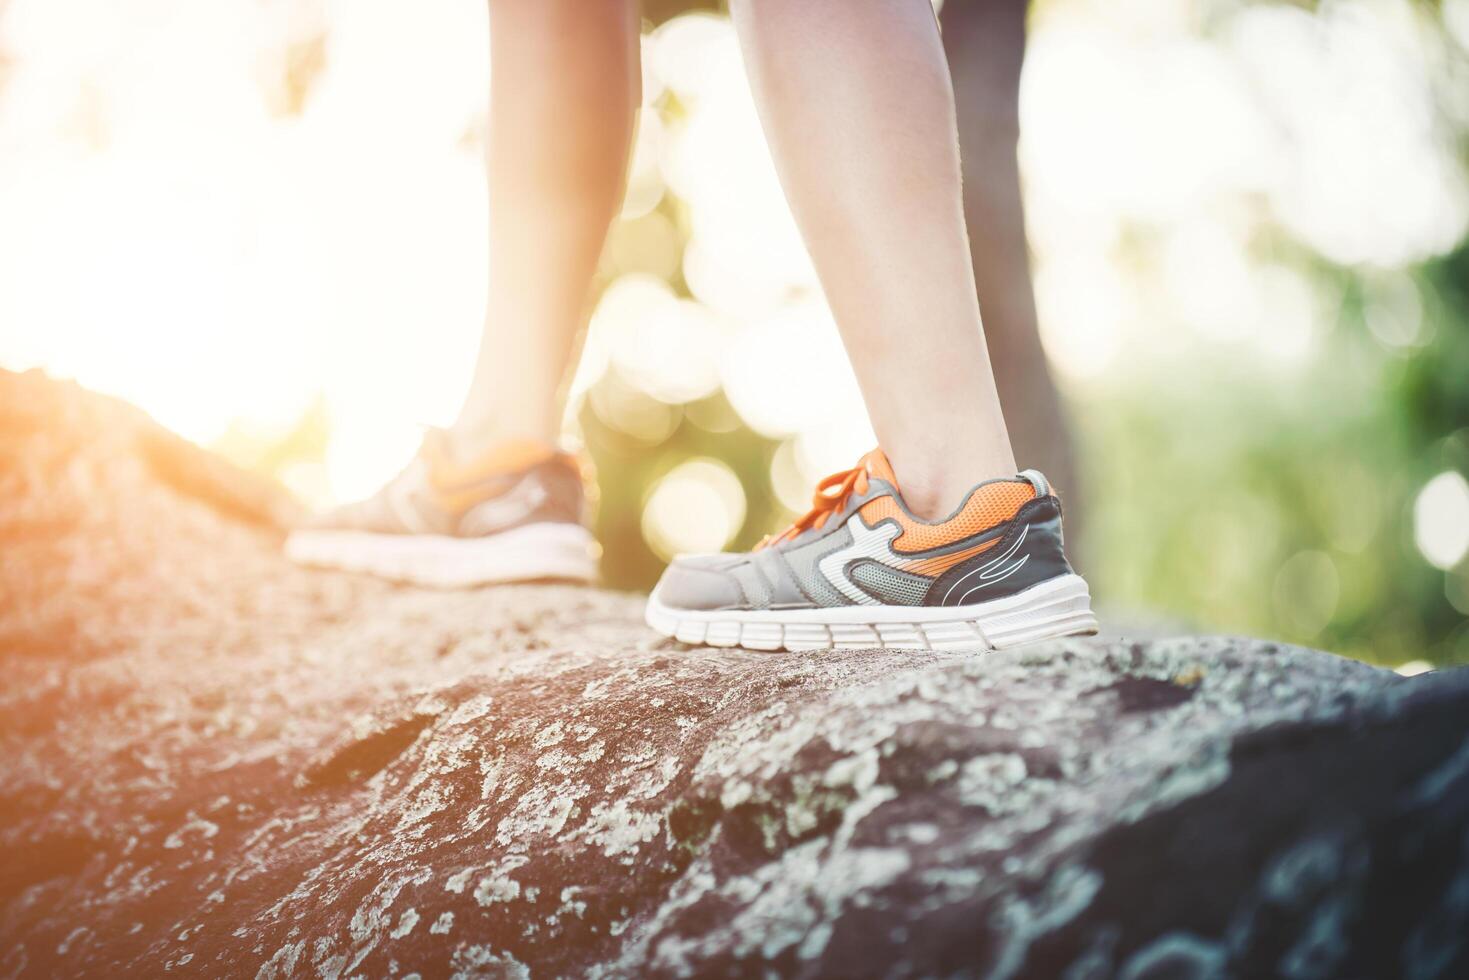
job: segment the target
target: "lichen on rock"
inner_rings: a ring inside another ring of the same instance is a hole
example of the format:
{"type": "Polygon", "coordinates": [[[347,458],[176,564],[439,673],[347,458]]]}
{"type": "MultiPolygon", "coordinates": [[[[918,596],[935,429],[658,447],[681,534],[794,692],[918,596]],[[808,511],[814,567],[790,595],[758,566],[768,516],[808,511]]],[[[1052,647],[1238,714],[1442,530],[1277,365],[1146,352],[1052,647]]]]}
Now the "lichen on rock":
{"type": "Polygon", "coordinates": [[[0,693],[0,976],[852,976],[1465,975],[1469,921],[1469,682],[1452,672],[1409,679],[1328,654],[1254,640],[1214,637],[1074,639],[996,653],[877,650],[816,654],[681,649],[641,628],[638,597],[544,585],[436,592],[291,567],[279,555],[279,527],[293,508],[277,491],[174,439],[128,407],[34,375],[0,375],[0,435],[7,453],[0,493],[0,649],[7,681],[0,693]]]}

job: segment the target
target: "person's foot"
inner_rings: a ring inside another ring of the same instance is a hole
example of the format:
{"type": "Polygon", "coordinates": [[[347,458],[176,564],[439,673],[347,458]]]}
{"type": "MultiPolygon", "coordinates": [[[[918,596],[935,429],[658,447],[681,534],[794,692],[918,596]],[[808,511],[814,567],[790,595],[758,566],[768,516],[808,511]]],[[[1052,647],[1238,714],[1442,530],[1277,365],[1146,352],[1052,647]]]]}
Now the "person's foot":
{"type": "Polygon", "coordinates": [[[764,540],[752,553],[676,557],[646,604],[646,620],[654,630],[688,644],[795,650],[834,648],[991,649],[1097,631],[1086,582],[1072,570],[1062,551],[1061,506],[1042,474],[1028,470],[1011,479],[993,480],[974,486],[960,508],[943,521],[928,523],[913,516],[904,503],[891,468],[881,450],[873,450],[853,469],[827,478],[819,485],[813,509],[780,535],[764,540]]]}
{"type": "Polygon", "coordinates": [[[467,464],[450,460],[444,433],[431,429],[413,461],[374,496],[327,513],[290,533],[285,553],[298,563],[366,573],[440,588],[547,579],[589,582],[595,578],[598,547],[584,524],[584,487],[575,458],[537,443],[507,443],[467,464]]]}

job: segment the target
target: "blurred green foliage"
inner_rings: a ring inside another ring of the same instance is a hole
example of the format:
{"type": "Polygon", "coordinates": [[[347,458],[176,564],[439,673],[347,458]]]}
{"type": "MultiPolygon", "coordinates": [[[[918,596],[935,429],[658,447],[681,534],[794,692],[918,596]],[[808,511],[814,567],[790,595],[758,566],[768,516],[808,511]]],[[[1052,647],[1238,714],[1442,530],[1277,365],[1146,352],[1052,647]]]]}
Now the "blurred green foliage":
{"type": "MultiPolygon", "coordinates": [[[[1344,269],[1319,268],[1345,288],[1339,319],[1307,377],[1285,386],[1257,374],[1178,376],[1099,400],[1073,399],[1087,490],[1086,536],[1071,546],[1103,603],[1126,619],[1163,617],[1184,627],[1277,637],[1387,664],[1422,658],[1441,665],[1469,662],[1469,568],[1445,572],[1428,565],[1414,543],[1413,501],[1424,482],[1445,469],[1469,471],[1469,253],[1465,246],[1417,271],[1416,280],[1425,294],[1428,342],[1407,352],[1386,352],[1364,326],[1357,281],[1344,269]]],[[[732,548],[743,549],[790,517],[770,487],[771,463],[778,444],[749,430],[717,395],[696,406],[666,406],[624,384],[624,397],[673,416],[664,435],[649,441],[622,431],[596,414],[590,398],[579,417],[602,487],[597,529],[605,548],[604,577],[612,588],[647,589],[663,567],[643,537],[640,521],[647,494],[658,479],[687,458],[712,457],[725,461],[740,477],[747,499],[746,521],[732,548]],[[710,429],[695,422],[713,404],[729,424],[710,429]]],[[[619,387],[614,368],[598,386],[619,387]]]]}
{"type": "MultiPolygon", "coordinates": [[[[1447,469],[1469,474],[1469,244],[1407,272],[1421,300],[1422,323],[1413,341],[1397,347],[1380,341],[1368,327],[1367,297],[1374,272],[1334,265],[1280,231],[1271,255],[1285,258],[1339,301],[1317,329],[1322,336],[1312,365],[1285,382],[1266,371],[1207,359],[1121,387],[1079,387],[1067,392],[1077,426],[1088,507],[1085,536],[1071,545],[1102,603],[1124,621],[1162,618],[1183,627],[1279,637],[1390,665],[1419,658],[1443,665],[1469,662],[1469,566],[1443,571],[1428,563],[1415,543],[1414,498],[1428,480],[1447,469]]],[[[771,489],[771,464],[779,444],[744,425],[719,395],[692,406],[665,406],[619,379],[614,366],[599,382],[578,416],[603,487],[597,529],[605,548],[604,575],[613,588],[646,589],[655,582],[663,563],[644,539],[639,519],[651,487],[674,466],[695,456],[720,458],[740,477],[747,501],[745,523],[730,547],[744,549],[791,517],[771,489]],[[653,436],[626,432],[617,419],[659,412],[668,414],[653,436]],[[609,417],[593,407],[611,393],[623,408],[609,417]],[[699,423],[711,415],[725,420],[717,426],[699,423]]],[[[681,230],[679,201],[669,195],[658,207],[681,230]]],[[[635,263],[603,269],[607,279],[639,269],[635,263]]],[[[676,272],[669,280],[681,297],[688,289],[676,272]]],[[[675,117],[679,107],[670,99],[662,110],[675,117]]]]}
{"type": "Polygon", "coordinates": [[[1422,658],[1442,665],[1469,662],[1465,568],[1444,572],[1427,563],[1414,541],[1414,499],[1427,480],[1446,469],[1469,473],[1469,309],[1462,286],[1469,271],[1469,254],[1463,248],[1415,272],[1415,280],[1424,294],[1426,343],[1406,351],[1385,351],[1364,324],[1359,281],[1345,269],[1318,268],[1344,289],[1339,314],[1311,370],[1288,386],[1244,372],[1230,378],[1208,370],[1156,382],[1079,413],[1090,510],[1082,563],[1103,599],[1127,608],[1162,612],[1186,624],[1292,640],[1387,664],[1422,658]]]}
{"type": "MultiPolygon", "coordinates": [[[[1389,665],[1420,659],[1443,665],[1469,663],[1469,558],[1444,571],[1426,558],[1414,508],[1426,483],[1445,472],[1469,473],[1469,242],[1405,270],[1338,265],[1273,224],[1258,245],[1271,262],[1303,275],[1327,301],[1318,309],[1311,362],[1285,373],[1243,357],[1217,357],[1222,345],[1183,338],[1184,356],[1089,382],[1071,381],[1065,391],[1075,423],[1086,509],[1070,548],[1115,626],[1161,620],[1189,630],[1216,630],[1282,638],[1389,665]],[[1394,337],[1372,318],[1385,275],[1415,310],[1413,327],[1394,337]]],[[[743,550],[793,517],[771,484],[780,442],[751,430],[721,391],[681,405],[662,402],[622,375],[614,361],[574,410],[601,485],[595,527],[604,547],[603,578],[611,588],[643,590],[655,583],[665,561],[646,539],[646,503],[661,479],[685,461],[709,457],[727,464],[744,490],[744,520],[727,546],[743,550]]],[[[616,223],[599,277],[602,287],[627,274],[649,274],[667,283],[677,297],[692,297],[681,262],[691,231],[688,205],[667,189],[653,210],[616,223]]],[[[1152,228],[1125,228],[1142,245],[1125,259],[1145,282],[1162,278],[1158,253],[1147,245],[1152,228]]],[[[237,433],[231,455],[277,472],[289,460],[237,433]]],[[[676,92],[667,90],[652,108],[671,131],[687,116],[676,92]]],[[[320,460],[323,426],[319,408],[293,439],[320,460]]],[[[652,24],[695,5],[670,2],[645,11],[652,24]]],[[[1454,125],[1461,149],[1469,144],[1462,113],[1454,125]]],[[[1207,5],[1225,23],[1224,13],[1251,5],[1207,5]]]]}

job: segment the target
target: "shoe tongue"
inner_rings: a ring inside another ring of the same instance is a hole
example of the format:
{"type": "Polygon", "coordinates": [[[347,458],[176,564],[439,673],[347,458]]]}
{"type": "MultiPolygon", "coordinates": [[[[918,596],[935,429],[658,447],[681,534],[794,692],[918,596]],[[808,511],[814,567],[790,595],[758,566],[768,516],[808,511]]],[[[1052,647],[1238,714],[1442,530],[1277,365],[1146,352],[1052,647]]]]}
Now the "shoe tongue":
{"type": "Polygon", "coordinates": [[[890,463],[884,452],[880,448],[876,448],[867,454],[863,459],[863,465],[870,477],[886,481],[895,488],[898,488],[898,482],[890,463]]]}

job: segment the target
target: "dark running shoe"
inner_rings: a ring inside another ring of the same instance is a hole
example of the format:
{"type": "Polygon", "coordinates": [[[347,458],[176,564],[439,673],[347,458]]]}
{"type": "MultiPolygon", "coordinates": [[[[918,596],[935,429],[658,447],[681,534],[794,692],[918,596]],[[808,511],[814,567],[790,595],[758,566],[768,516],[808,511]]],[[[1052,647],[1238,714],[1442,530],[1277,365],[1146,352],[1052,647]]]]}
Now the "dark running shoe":
{"type": "Polygon", "coordinates": [[[669,566],[647,604],[646,620],[656,631],[689,644],[796,650],[836,648],[994,649],[1098,630],[1086,582],[1073,571],[1062,551],[1061,504],[1039,472],[977,484],[954,514],[933,524],[914,517],[904,503],[888,460],[876,449],[851,470],[829,477],[819,485],[813,509],[780,535],[767,539],[752,553],[679,557],[669,566]]]}

